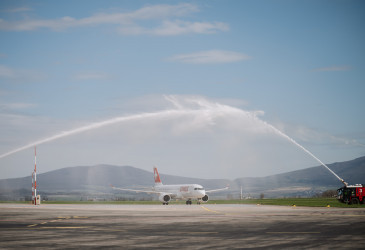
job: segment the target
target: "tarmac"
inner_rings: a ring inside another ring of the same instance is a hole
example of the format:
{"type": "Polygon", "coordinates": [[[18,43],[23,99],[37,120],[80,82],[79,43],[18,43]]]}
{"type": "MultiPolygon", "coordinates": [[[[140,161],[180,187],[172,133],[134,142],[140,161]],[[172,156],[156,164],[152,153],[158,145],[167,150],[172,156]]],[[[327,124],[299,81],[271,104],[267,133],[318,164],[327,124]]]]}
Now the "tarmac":
{"type": "Polygon", "coordinates": [[[331,208],[323,207],[319,208],[255,205],[215,205],[210,203],[202,205],[103,205],[99,204],[91,205],[50,205],[0,204],[0,249],[9,249],[133,249],[149,248],[156,249],[235,249],[255,248],[270,249],[338,249],[345,249],[349,248],[364,249],[365,245],[365,208],[331,208]]]}

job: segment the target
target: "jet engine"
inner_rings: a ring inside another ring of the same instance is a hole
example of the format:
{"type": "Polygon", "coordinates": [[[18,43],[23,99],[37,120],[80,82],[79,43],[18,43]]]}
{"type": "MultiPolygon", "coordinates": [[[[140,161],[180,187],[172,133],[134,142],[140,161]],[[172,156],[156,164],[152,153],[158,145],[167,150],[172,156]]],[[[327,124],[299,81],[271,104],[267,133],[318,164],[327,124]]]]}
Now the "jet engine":
{"type": "Polygon", "coordinates": [[[209,199],[208,195],[206,195],[202,197],[202,201],[205,202],[207,202],[209,199]]]}
{"type": "Polygon", "coordinates": [[[170,195],[166,194],[162,194],[159,196],[159,200],[164,203],[168,203],[171,199],[170,195]]]}

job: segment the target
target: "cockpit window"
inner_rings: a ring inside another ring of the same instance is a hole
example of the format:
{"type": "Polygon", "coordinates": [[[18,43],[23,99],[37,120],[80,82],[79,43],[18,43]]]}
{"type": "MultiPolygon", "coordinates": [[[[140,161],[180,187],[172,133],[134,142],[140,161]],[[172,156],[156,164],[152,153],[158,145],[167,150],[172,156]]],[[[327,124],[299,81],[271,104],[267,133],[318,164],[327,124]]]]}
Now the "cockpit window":
{"type": "Polygon", "coordinates": [[[194,188],[194,190],[204,190],[204,188],[194,188]]]}

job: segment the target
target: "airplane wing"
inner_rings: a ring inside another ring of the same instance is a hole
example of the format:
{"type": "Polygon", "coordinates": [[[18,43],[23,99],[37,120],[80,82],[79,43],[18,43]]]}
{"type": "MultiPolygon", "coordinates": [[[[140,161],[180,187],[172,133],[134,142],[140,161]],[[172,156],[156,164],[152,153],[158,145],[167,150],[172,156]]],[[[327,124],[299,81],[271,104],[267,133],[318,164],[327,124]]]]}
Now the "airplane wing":
{"type": "Polygon", "coordinates": [[[229,189],[229,186],[226,187],[221,189],[209,190],[204,191],[207,193],[211,193],[220,191],[229,189]]]}
{"type": "Polygon", "coordinates": [[[125,191],[127,191],[139,193],[143,193],[156,194],[160,194],[165,193],[163,194],[167,194],[169,193],[163,192],[162,192],[151,190],[141,190],[131,189],[121,188],[115,187],[112,185],[110,185],[113,189],[125,191]]]}

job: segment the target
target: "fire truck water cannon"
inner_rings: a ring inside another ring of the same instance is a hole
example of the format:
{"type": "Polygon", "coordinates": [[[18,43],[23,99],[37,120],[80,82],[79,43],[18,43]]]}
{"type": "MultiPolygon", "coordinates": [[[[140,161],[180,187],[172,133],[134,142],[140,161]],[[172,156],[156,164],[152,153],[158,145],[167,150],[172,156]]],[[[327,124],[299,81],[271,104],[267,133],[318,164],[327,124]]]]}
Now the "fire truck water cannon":
{"type": "Polygon", "coordinates": [[[341,178],[327,166],[325,164],[321,164],[324,166],[338,179],[344,184],[344,186],[338,189],[337,192],[337,198],[340,202],[345,203],[350,205],[352,204],[356,205],[359,204],[365,204],[365,184],[360,184],[350,185],[341,178]]]}
{"type": "Polygon", "coordinates": [[[345,203],[350,205],[355,204],[353,205],[361,204],[365,204],[365,184],[356,184],[354,185],[345,185],[345,186],[338,189],[337,192],[338,193],[337,198],[340,202],[345,203]]]}

